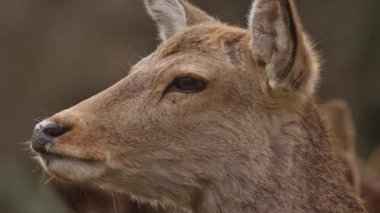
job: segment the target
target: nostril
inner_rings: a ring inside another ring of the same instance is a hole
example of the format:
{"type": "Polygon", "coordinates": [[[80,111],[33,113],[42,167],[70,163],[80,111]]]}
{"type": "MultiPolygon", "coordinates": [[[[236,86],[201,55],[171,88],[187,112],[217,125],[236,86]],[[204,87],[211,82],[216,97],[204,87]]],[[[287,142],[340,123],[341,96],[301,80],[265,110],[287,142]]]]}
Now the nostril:
{"type": "Polygon", "coordinates": [[[53,138],[58,137],[66,133],[69,129],[68,127],[60,123],[53,121],[45,121],[45,123],[43,124],[41,124],[41,130],[46,136],[53,137],[53,138]]]}
{"type": "Polygon", "coordinates": [[[70,130],[70,127],[61,123],[51,120],[43,120],[43,121],[36,125],[33,133],[32,140],[32,148],[37,152],[42,153],[46,152],[46,145],[54,141],[54,139],[60,136],[61,136],[70,130]]]}

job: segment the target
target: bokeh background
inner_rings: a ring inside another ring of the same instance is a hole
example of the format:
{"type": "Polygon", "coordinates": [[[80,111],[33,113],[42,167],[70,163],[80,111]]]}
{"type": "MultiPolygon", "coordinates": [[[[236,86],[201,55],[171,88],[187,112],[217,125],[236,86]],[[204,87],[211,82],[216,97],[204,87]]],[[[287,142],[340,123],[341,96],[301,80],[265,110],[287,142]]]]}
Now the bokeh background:
{"type": "MultiPolygon", "coordinates": [[[[154,50],[158,43],[158,38],[154,24],[146,14],[141,0],[93,0],[89,1],[77,0],[62,1],[56,0],[0,0],[0,7],[0,142],[0,213],[25,213],[66,212],[65,208],[49,187],[45,183],[48,179],[30,158],[30,154],[24,150],[23,142],[27,141],[37,120],[43,118],[72,105],[106,88],[125,76],[130,66],[154,50]]],[[[318,90],[318,97],[321,102],[331,99],[340,98],[348,101],[353,111],[357,131],[358,153],[365,160],[380,140],[380,0],[297,0],[299,10],[306,29],[312,37],[323,58],[323,77],[318,90]]],[[[249,9],[250,0],[193,0],[193,2],[221,20],[244,27],[246,23],[246,15],[249,9]]]]}

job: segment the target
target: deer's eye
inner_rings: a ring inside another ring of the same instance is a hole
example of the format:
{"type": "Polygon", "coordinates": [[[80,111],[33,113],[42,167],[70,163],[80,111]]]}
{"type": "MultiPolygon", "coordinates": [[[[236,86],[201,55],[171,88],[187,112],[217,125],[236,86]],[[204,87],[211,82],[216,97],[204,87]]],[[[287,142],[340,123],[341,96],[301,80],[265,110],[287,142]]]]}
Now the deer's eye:
{"type": "Polygon", "coordinates": [[[169,86],[167,89],[167,92],[177,92],[190,93],[194,93],[199,92],[206,88],[207,84],[207,82],[201,79],[189,76],[182,76],[184,77],[179,77],[174,80],[169,86]]]}

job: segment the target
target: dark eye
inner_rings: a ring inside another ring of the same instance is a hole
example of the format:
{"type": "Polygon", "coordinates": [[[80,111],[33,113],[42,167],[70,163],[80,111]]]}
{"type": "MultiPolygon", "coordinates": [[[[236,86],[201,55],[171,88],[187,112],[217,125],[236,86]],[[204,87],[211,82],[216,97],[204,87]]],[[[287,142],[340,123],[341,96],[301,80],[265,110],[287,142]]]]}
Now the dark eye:
{"type": "Polygon", "coordinates": [[[179,77],[174,80],[169,86],[167,89],[167,92],[174,92],[174,91],[186,93],[194,93],[199,92],[206,88],[207,84],[206,81],[205,81],[201,79],[189,76],[185,76],[183,77],[179,77]]]}

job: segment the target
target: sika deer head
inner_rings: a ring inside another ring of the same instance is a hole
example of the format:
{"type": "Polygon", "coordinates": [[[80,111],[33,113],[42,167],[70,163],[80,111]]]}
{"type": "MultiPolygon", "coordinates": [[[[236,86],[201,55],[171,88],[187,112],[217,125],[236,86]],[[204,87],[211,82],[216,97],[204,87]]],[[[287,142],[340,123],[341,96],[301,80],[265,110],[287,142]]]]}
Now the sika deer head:
{"type": "Polygon", "coordinates": [[[288,163],[286,157],[291,151],[293,141],[287,141],[288,136],[297,137],[298,131],[287,131],[281,128],[290,123],[296,123],[306,103],[312,102],[314,85],[318,75],[317,60],[299,21],[293,1],[277,0],[255,0],[249,17],[249,27],[245,29],[235,28],[219,22],[183,0],[146,0],[145,4],[149,13],[157,23],[162,41],[157,50],[132,67],[129,75],[108,89],[78,104],[55,115],[37,125],[33,137],[32,146],[45,170],[59,178],[80,182],[90,182],[119,191],[126,192],[143,200],[170,203],[189,208],[197,204],[200,198],[212,202],[211,192],[221,187],[234,193],[240,193],[241,186],[254,187],[248,180],[254,179],[257,184],[266,184],[273,156],[278,156],[280,168],[288,163]],[[224,184],[238,179],[239,184],[233,185],[224,184]]]}

